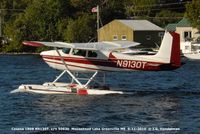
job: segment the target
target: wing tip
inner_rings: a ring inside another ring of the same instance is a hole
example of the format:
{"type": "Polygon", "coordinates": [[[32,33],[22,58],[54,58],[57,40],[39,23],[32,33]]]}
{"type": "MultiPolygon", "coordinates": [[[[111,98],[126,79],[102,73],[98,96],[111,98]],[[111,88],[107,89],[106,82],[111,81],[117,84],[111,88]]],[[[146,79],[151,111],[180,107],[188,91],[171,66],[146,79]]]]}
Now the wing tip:
{"type": "Polygon", "coordinates": [[[43,46],[43,44],[38,42],[30,41],[23,41],[22,44],[26,46],[30,46],[37,47],[43,46]]]}

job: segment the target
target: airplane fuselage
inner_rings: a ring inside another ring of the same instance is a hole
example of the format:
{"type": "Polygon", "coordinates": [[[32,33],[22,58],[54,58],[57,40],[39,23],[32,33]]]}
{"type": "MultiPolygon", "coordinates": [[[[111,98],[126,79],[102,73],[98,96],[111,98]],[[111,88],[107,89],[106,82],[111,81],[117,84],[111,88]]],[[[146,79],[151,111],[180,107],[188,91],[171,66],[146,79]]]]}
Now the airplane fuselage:
{"type": "Polygon", "coordinates": [[[94,50],[91,52],[95,53],[93,56],[88,54],[90,50],[81,50],[83,54],[78,55],[73,52],[79,50],[70,49],[67,54],[60,50],[59,51],[62,57],[61,57],[57,54],[56,50],[53,50],[42,52],[41,55],[45,62],[51,67],[55,69],[61,70],[65,70],[66,68],[62,61],[62,59],[64,60],[69,70],[74,71],[84,72],[97,71],[132,71],[136,70],[153,71],[168,70],[172,70],[178,68],[178,67],[171,65],[173,64],[165,63],[163,62],[158,59],[157,60],[152,56],[142,55],[144,56],[138,55],[129,55],[116,52],[102,51],[98,51],[94,50]]]}

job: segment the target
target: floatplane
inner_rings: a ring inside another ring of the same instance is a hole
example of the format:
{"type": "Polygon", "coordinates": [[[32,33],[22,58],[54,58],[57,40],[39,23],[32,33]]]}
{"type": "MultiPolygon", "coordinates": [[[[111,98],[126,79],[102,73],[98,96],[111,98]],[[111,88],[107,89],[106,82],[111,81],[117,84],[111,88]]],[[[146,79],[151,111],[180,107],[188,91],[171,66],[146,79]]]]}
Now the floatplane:
{"type": "Polygon", "coordinates": [[[28,84],[22,84],[15,90],[12,92],[16,92],[16,90],[24,92],[30,92],[48,94],[74,94],[85,95],[90,94],[94,95],[115,94],[123,94],[123,91],[116,91],[107,89],[93,88],[89,86],[99,72],[113,72],[136,71],[156,71],[173,70],[178,68],[181,66],[180,55],[180,42],[178,33],[173,33],[165,32],[164,36],[162,41],[158,52],[154,55],[130,55],[122,53],[120,50],[124,48],[128,48],[137,45],[137,43],[130,42],[126,41],[120,42],[107,42],[85,43],[76,43],[54,42],[25,41],[22,43],[25,45],[37,47],[42,46],[54,47],[54,50],[44,51],[40,53],[44,61],[51,67],[58,70],[62,70],[62,73],[52,82],[46,82],[42,85],[28,84]],[[78,78],[76,76],[73,72],[81,72],[83,73],[88,72],[92,72],[92,74],[84,83],[78,78]],[[57,81],[66,73],[69,75],[72,81],[68,83],[61,83],[57,81]]]}

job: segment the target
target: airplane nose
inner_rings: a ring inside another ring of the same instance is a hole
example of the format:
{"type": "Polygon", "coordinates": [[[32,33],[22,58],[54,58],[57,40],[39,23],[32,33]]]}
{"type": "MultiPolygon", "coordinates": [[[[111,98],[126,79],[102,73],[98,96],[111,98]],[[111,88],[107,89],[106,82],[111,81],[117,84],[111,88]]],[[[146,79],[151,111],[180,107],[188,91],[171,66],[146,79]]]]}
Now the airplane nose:
{"type": "Polygon", "coordinates": [[[49,50],[47,51],[43,51],[39,54],[42,56],[55,56],[56,54],[54,50],[49,50]]]}
{"type": "Polygon", "coordinates": [[[44,55],[44,51],[40,53],[40,56],[43,56],[44,55]]]}
{"type": "Polygon", "coordinates": [[[47,51],[43,51],[39,54],[42,56],[47,55],[48,52],[47,51]]]}

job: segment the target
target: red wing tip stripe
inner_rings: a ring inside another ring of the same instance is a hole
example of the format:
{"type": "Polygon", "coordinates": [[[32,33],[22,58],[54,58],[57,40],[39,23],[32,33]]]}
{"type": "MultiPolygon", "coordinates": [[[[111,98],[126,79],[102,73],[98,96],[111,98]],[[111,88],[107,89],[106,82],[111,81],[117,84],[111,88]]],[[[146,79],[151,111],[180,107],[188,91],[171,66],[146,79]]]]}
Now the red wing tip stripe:
{"type": "Polygon", "coordinates": [[[43,44],[38,42],[29,41],[26,41],[22,42],[22,44],[28,46],[32,46],[36,47],[43,46],[43,44]]]}

